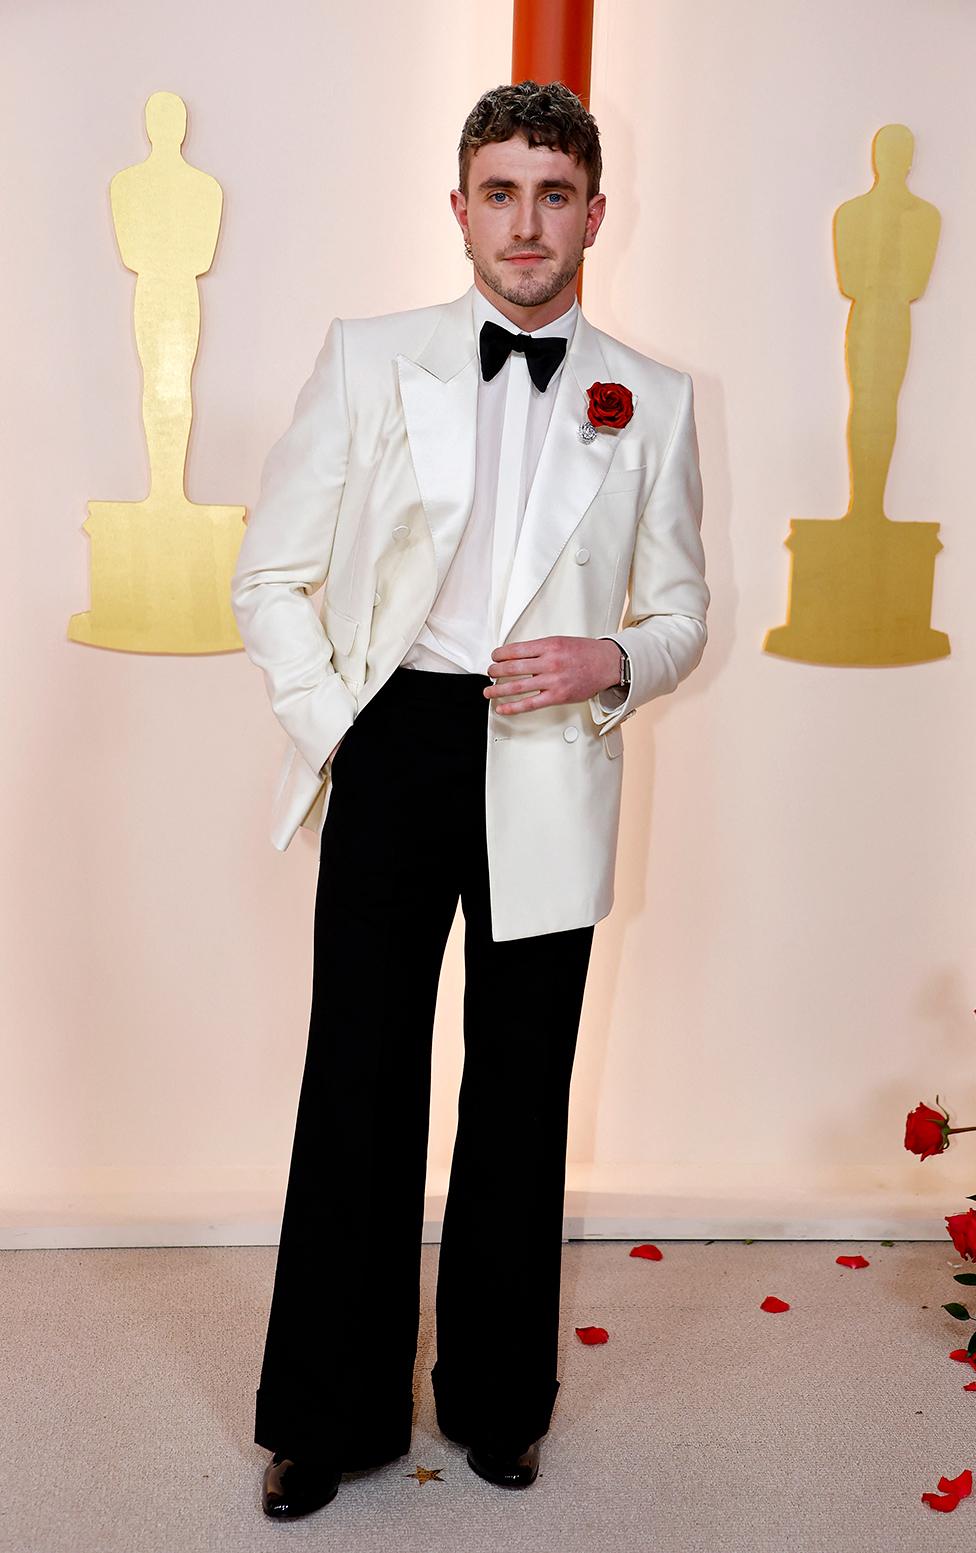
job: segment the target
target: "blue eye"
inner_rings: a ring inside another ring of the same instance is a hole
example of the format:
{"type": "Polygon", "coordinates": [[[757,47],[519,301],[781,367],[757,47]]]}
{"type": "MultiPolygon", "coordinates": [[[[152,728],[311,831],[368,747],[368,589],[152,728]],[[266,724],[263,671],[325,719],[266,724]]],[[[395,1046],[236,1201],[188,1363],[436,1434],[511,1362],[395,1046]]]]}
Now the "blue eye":
{"type": "MultiPolygon", "coordinates": [[[[546,196],[546,199],[556,199],[565,202],[566,196],[556,191],[549,191],[546,196]]],[[[491,191],[489,198],[489,202],[495,202],[496,195],[500,195],[502,199],[508,198],[506,192],[501,190],[491,191]]]]}

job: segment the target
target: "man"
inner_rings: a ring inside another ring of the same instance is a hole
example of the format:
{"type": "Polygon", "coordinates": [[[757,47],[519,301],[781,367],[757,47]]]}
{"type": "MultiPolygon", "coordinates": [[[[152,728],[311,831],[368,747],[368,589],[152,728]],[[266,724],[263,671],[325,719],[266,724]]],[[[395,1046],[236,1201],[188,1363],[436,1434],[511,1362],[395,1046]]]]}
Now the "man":
{"type": "Polygon", "coordinates": [[[232,583],[232,604],[248,656],[263,670],[272,707],[291,741],[273,806],[272,840],[283,851],[301,825],[320,836],[310,1027],[256,1415],[255,1441],[274,1453],[263,1478],[263,1509],[278,1518],[305,1514],[335,1497],[342,1473],[390,1462],[410,1450],[435,1001],[443,951],[460,900],[465,923],[464,1070],[438,1266],[434,1392],[439,1426],[483,1479],[511,1488],[533,1483],[556,1396],[561,1251],[570,1081],[594,925],[611,910],[623,762],[621,724],[641,705],[673,690],[699,662],[707,637],[700,478],[690,378],[595,330],[576,303],[577,271],[604,218],[598,126],[565,85],[524,82],[485,93],[464,123],[452,207],[474,267],[473,285],[455,301],[376,317],[334,320],[287,431],[269,454],[232,583]],[[320,615],[309,597],[325,583],[320,615]]]}

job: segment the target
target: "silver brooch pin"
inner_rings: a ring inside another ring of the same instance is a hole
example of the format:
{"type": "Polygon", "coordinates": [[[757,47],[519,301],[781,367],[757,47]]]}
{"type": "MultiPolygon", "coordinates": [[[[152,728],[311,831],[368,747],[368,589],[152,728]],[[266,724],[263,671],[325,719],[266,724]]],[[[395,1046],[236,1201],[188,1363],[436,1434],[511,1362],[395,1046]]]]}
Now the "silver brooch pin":
{"type": "Polygon", "coordinates": [[[585,444],[592,442],[597,434],[595,426],[587,419],[581,423],[578,432],[579,439],[585,444]]]}

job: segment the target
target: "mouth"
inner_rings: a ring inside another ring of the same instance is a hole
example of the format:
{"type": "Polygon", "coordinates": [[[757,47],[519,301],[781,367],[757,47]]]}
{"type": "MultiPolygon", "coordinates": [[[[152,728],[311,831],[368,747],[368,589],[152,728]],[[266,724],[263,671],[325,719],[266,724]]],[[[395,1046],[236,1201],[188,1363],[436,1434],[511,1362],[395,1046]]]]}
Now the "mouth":
{"type": "Polygon", "coordinates": [[[544,262],[545,256],[534,254],[518,254],[510,257],[505,261],[519,265],[529,265],[544,262]]]}

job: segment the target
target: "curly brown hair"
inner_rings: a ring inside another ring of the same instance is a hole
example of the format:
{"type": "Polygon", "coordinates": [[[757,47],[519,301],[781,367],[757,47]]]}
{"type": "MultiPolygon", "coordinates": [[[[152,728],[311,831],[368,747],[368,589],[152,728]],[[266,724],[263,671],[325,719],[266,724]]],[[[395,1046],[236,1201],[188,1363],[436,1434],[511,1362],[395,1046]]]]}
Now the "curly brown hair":
{"type": "Polygon", "coordinates": [[[587,201],[599,192],[602,173],[602,157],[598,125],[578,96],[562,83],[557,81],[542,85],[530,79],[513,84],[503,84],[482,94],[465,121],[458,148],[460,192],[467,198],[467,184],[470,162],[475,152],[483,145],[504,141],[517,134],[523,134],[531,147],[541,145],[562,151],[587,169],[587,201]]]}

